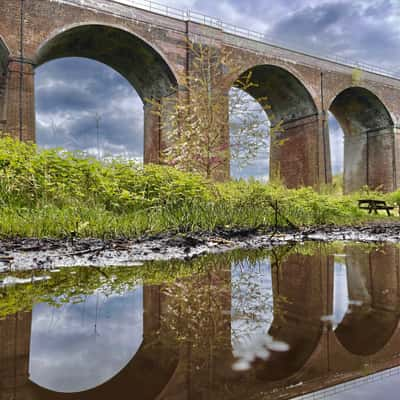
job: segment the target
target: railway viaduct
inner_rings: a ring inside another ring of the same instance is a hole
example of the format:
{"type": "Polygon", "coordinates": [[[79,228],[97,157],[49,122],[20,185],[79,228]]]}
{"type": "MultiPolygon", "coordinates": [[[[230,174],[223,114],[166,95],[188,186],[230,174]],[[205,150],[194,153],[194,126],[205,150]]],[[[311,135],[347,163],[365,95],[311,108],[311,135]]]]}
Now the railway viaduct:
{"type": "MultiPolygon", "coordinates": [[[[34,69],[49,61],[63,57],[86,57],[106,64],[122,74],[134,87],[142,99],[151,98],[161,101],[171,95],[171,88],[178,86],[180,75],[190,72],[190,59],[187,48],[187,40],[229,50],[244,73],[251,70],[258,87],[248,91],[256,98],[267,96],[271,107],[269,113],[282,123],[284,140],[283,146],[273,146],[270,156],[272,174],[279,173],[289,188],[307,185],[316,187],[332,181],[327,115],[329,111],[335,115],[345,133],[344,176],[345,192],[351,192],[365,185],[390,191],[400,187],[400,146],[399,142],[400,96],[400,81],[394,76],[369,66],[334,61],[266,43],[261,35],[225,24],[218,20],[153,4],[145,0],[148,9],[123,4],[113,0],[0,0],[0,129],[22,140],[35,140],[34,69]]],[[[163,136],[158,119],[152,112],[150,105],[144,104],[144,162],[158,162],[163,136]]],[[[228,160],[218,175],[223,178],[229,177],[229,164],[228,160]]],[[[229,128],[224,134],[229,142],[229,128]]],[[[238,76],[228,86],[233,87],[238,76]]]]}

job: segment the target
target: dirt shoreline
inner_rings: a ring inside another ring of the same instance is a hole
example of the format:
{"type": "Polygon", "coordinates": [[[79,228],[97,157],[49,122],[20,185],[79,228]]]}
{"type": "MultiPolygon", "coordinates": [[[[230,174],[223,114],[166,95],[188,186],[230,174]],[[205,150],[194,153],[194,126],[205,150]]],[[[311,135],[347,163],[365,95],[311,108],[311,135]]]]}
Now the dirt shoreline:
{"type": "Polygon", "coordinates": [[[97,239],[37,239],[33,238],[25,239],[21,238],[0,240],[0,272],[24,270],[49,269],[72,266],[134,266],[151,260],[191,259],[201,255],[219,253],[235,249],[248,249],[269,248],[290,243],[298,243],[308,241],[351,241],[369,243],[383,242],[400,243],[400,223],[395,222],[375,223],[350,227],[324,226],[294,230],[282,230],[277,232],[250,230],[220,230],[212,233],[208,232],[184,234],[167,233],[134,240],[124,239],[105,240],[97,239]]]}

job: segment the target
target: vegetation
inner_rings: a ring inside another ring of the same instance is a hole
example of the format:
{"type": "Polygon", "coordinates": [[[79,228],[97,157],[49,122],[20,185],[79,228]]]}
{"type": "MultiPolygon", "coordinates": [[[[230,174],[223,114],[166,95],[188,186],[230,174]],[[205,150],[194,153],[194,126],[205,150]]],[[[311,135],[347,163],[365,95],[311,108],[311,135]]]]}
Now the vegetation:
{"type": "MultiPolygon", "coordinates": [[[[325,224],[353,224],[373,218],[358,208],[356,200],[360,197],[384,197],[383,194],[366,191],[349,196],[333,194],[327,187],[321,195],[309,187],[291,191],[277,183],[266,184],[255,181],[233,181],[221,184],[212,183],[199,175],[182,172],[170,167],[153,165],[141,166],[129,161],[117,160],[100,162],[83,154],[67,152],[60,149],[42,150],[31,144],[23,143],[4,137],[0,142],[0,237],[65,237],[72,236],[109,238],[118,237],[135,237],[168,231],[183,232],[223,229],[252,228],[268,228],[277,223],[281,228],[289,225],[306,226],[325,224]],[[277,203],[279,212],[276,216],[274,207],[277,203]]],[[[400,201],[400,192],[385,196],[392,201],[400,201]]]]}
{"type": "Polygon", "coordinates": [[[260,97],[254,99],[260,106],[258,111],[253,109],[253,102],[249,102],[247,92],[259,86],[252,78],[252,72],[242,73],[240,66],[235,63],[229,51],[187,41],[191,62],[189,75],[186,71],[179,76],[179,90],[173,87],[174,94],[160,102],[154,99],[147,100],[153,107],[161,122],[161,129],[165,137],[163,150],[161,156],[162,161],[184,171],[195,172],[207,178],[221,176],[221,170],[226,170],[232,158],[241,168],[255,158],[260,149],[269,149],[270,138],[276,136],[277,131],[282,129],[280,121],[273,121],[275,126],[270,129],[260,115],[270,109],[267,97],[260,97]],[[225,118],[229,109],[230,119],[225,118]]]}
{"type": "MultiPolygon", "coordinates": [[[[188,261],[181,260],[145,262],[142,266],[129,267],[85,267],[63,268],[56,270],[15,271],[6,274],[23,281],[23,284],[11,284],[2,286],[0,281],[0,318],[23,311],[30,311],[35,304],[44,302],[58,308],[64,304],[84,302],[88,296],[98,293],[108,296],[114,294],[123,294],[141,285],[155,286],[162,285],[164,294],[172,298],[171,305],[176,301],[180,301],[184,298],[196,296],[194,288],[198,291],[209,281],[211,287],[219,286],[222,295],[233,289],[232,283],[227,278],[231,276],[230,267],[235,264],[240,272],[240,279],[235,285],[252,284],[245,280],[247,273],[259,270],[259,266],[269,258],[272,264],[280,264],[290,255],[312,255],[319,251],[324,254],[332,254],[343,250],[343,245],[337,244],[322,244],[308,243],[310,244],[285,247],[279,247],[271,251],[267,249],[247,250],[238,250],[216,255],[208,255],[188,261]],[[212,279],[214,275],[219,275],[220,279],[212,279]],[[184,281],[186,286],[181,286],[184,281]]],[[[195,303],[185,300],[185,307],[189,307],[195,303]]],[[[202,322],[200,318],[193,318],[193,324],[202,322]]],[[[368,251],[371,247],[358,245],[368,251]]],[[[197,311],[193,307],[187,313],[197,311]]],[[[207,296],[205,291],[198,296],[207,296]]],[[[203,301],[199,301],[199,308],[203,301]]]]}
{"type": "Polygon", "coordinates": [[[59,308],[64,304],[71,303],[80,303],[85,301],[86,297],[96,293],[100,293],[106,296],[113,294],[123,294],[134,289],[140,285],[152,285],[169,284],[178,279],[182,279],[203,271],[205,267],[197,262],[190,263],[181,261],[172,262],[151,262],[139,267],[130,268],[122,267],[86,268],[88,267],[64,268],[50,272],[45,270],[13,272],[13,277],[27,281],[32,281],[22,284],[0,286],[0,318],[22,311],[30,311],[34,304],[44,302],[59,308]],[[40,280],[37,278],[45,278],[40,280]]]}

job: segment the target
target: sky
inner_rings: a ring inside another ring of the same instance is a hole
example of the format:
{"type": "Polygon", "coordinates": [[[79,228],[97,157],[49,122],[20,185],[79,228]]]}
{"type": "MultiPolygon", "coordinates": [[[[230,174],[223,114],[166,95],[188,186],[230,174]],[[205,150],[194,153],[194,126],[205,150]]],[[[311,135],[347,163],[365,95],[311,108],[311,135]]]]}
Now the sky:
{"type": "Polygon", "coordinates": [[[45,303],[38,304],[33,308],[30,354],[30,379],[40,386],[54,391],[69,393],[92,389],[109,380],[125,367],[138,351],[143,339],[143,292],[142,287],[137,287],[134,291],[123,294],[107,296],[101,293],[87,296],[84,302],[64,304],[58,308],[45,303]]]}
{"type": "MultiPolygon", "coordinates": [[[[165,0],[170,7],[189,8],[239,26],[249,27],[264,34],[273,41],[285,42],[288,47],[299,47],[332,56],[338,56],[363,61],[383,67],[389,70],[400,71],[400,0],[259,0],[165,0]]],[[[60,146],[75,150],[80,149],[95,155],[119,154],[140,159],[143,155],[143,106],[133,87],[113,70],[92,60],[78,59],[60,59],[40,66],[36,72],[37,130],[38,143],[43,146],[60,146]]],[[[340,173],[343,168],[343,135],[337,122],[331,117],[330,126],[332,164],[334,173],[340,173]]],[[[254,176],[260,179],[266,179],[268,172],[268,158],[266,149],[242,172],[233,166],[233,176],[254,176]]],[[[129,3],[131,0],[120,0],[129,3]]]]}

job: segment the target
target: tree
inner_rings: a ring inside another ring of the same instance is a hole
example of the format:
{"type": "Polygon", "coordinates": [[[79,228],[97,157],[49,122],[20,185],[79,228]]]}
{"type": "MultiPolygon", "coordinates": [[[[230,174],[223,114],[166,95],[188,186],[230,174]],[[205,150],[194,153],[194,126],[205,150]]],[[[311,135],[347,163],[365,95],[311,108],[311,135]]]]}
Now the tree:
{"type": "MultiPolygon", "coordinates": [[[[240,166],[244,166],[254,158],[261,148],[268,148],[270,137],[277,130],[279,123],[273,129],[266,126],[265,122],[243,94],[258,83],[252,82],[252,72],[241,74],[241,68],[234,63],[230,52],[209,45],[197,44],[187,41],[190,57],[190,72],[182,74],[179,78],[180,86],[176,90],[176,94],[159,102],[153,99],[148,100],[153,106],[154,112],[159,116],[163,137],[161,161],[186,171],[196,172],[208,178],[221,177],[221,170],[228,170],[230,159],[238,160],[240,166]],[[234,88],[230,90],[229,83],[234,79],[234,88]],[[229,120],[229,114],[235,116],[229,120]]],[[[270,110],[266,97],[256,99],[264,111],[270,110]]]]}

